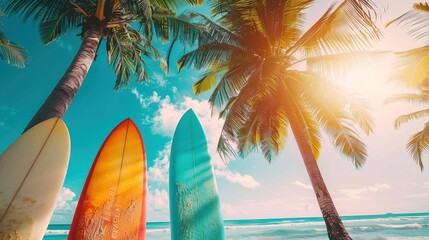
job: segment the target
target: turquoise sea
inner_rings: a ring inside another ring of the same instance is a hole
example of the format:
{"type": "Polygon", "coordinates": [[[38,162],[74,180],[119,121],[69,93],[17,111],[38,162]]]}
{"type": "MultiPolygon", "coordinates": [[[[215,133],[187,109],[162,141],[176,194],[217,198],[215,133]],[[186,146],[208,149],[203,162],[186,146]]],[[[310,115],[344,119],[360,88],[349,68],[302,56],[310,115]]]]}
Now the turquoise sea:
{"type": "MultiPolygon", "coordinates": [[[[377,215],[355,216],[346,216],[342,217],[345,225],[353,239],[358,240],[429,240],[429,213],[414,213],[412,214],[391,214],[377,215]]],[[[270,219],[238,220],[225,220],[225,231],[227,239],[236,240],[260,240],[299,239],[327,239],[327,236],[324,224],[323,219],[319,217],[311,218],[292,218],[270,219]]],[[[169,222],[148,222],[147,229],[146,239],[153,240],[166,240],[170,238],[169,222]]],[[[57,224],[55,225],[49,225],[44,240],[54,240],[66,239],[70,224],[57,224]]]]}

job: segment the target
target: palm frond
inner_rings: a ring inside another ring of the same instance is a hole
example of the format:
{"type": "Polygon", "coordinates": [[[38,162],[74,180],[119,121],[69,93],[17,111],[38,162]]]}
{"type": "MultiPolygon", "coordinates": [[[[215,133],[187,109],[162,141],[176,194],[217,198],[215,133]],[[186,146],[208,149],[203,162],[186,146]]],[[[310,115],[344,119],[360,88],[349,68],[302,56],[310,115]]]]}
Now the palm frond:
{"type": "Polygon", "coordinates": [[[304,33],[288,51],[289,55],[290,54],[301,48],[305,50],[306,55],[315,55],[332,54],[365,50],[375,42],[379,40],[381,34],[371,19],[363,9],[353,0],[345,0],[336,8],[333,4],[326,12],[308,31],[304,33]]]}
{"type": "Polygon", "coordinates": [[[354,123],[356,123],[360,128],[367,135],[373,133],[373,125],[374,125],[371,114],[371,109],[369,101],[366,99],[354,96],[350,94],[348,98],[346,98],[345,94],[343,99],[347,100],[344,102],[346,109],[346,110],[350,115],[350,119],[352,119],[354,123]]]}
{"type": "MultiPolygon", "coordinates": [[[[258,133],[260,141],[256,142],[259,146],[265,158],[270,163],[274,157],[284,148],[284,144],[288,134],[287,131],[288,124],[284,108],[280,105],[282,107],[274,106],[266,111],[259,111],[260,118],[262,118],[260,126],[258,128],[258,133]]],[[[266,100],[261,102],[264,104],[266,100]]]]}
{"type": "Polygon", "coordinates": [[[252,111],[248,113],[248,117],[244,124],[243,125],[239,130],[238,137],[238,152],[243,158],[257,147],[261,137],[260,136],[258,130],[260,126],[263,121],[260,120],[261,114],[256,111],[252,111]]]}
{"type": "Polygon", "coordinates": [[[418,88],[427,83],[428,79],[429,65],[429,46],[422,47],[403,52],[396,53],[394,61],[393,66],[395,70],[392,74],[391,79],[404,83],[407,87],[416,87],[418,88]]]}
{"type": "Polygon", "coordinates": [[[188,53],[181,57],[178,62],[179,70],[181,70],[181,67],[186,66],[194,67],[197,69],[201,69],[206,67],[213,68],[224,65],[227,62],[237,62],[241,59],[243,59],[246,54],[245,51],[235,46],[231,45],[216,43],[209,43],[201,46],[195,50],[188,53]]]}
{"type": "MultiPolygon", "coordinates": [[[[292,43],[296,41],[300,34],[300,29],[302,26],[304,16],[303,11],[311,5],[315,0],[296,0],[294,1],[261,1],[255,4],[256,11],[258,15],[258,20],[254,23],[260,25],[256,28],[263,33],[270,43],[273,49],[280,51],[281,49],[289,47],[292,43]]],[[[279,54],[280,52],[274,53],[279,54]]]]}
{"type": "Polygon", "coordinates": [[[164,41],[174,39],[179,40],[180,43],[185,44],[192,46],[197,43],[198,38],[202,31],[203,26],[196,22],[195,22],[193,17],[188,14],[184,14],[177,16],[164,15],[154,15],[154,24],[157,36],[160,37],[164,41]]]}
{"type": "Polygon", "coordinates": [[[423,130],[414,134],[409,140],[407,144],[407,150],[412,156],[418,165],[421,171],[423,171],[424,167],[422,159],[422,155],[424,152],[429,153],[429,123],[426,123],[423,130]]]}
{"type": "Polygon", "coordinates": [[[384,62],[386,58],[391,56],[392,53],[389,51],[363,51],[361,52],[353,52],[347,53],[316,56],[304,58],[307,64],[307,70],[313,73],[318,74],[328,79],[333,80],[341,80],[344,76],[350,77],[350,72],[355,71],[358,78],[359,74],[359,70],[360,66],[365,65],[373,65],[375,66],[382,62],[384,62]]]}
{"type": "Polygon", "coordinates": [[[394,123],[395,128],[398,129],[402,124],[406,123],[411,120],[414,120],[421,119],[421,118],[429,116],[429,109],[426,109],[418,111],[408,114],[402,115],[397,118],[394,123]]]}
{"type": "Polygon", "coordinates": [[[203,3],[203,0],[150,0],[152,3],[153,4],[162,8],[167,9],[173,9],[173,10],[177,9],[185,4],[200,5],[203,3]]]}
{"type": "Polygon", "coordinates": [[[21,68],[25,67],[25,63],[28,61],[27,52],[24,48],[17,44],[6,39],[3,32],[0,31],[0,59],[5,61],[9,64],[13,65],[13,66],[21,68]]]}
{"type": "Polygon", "coordinates": [[[39,30],[43,44],[48,44],[55,40],[70,30],[78,27],[83,21],[83,16],[74,9],[69,7],[62,9],[60,14],[55,17],[57,18],[42,22],[41,22],[39,26],[39,30]]]}
{"type": "Polygon", "coordinates": [[[237,96],[231,99],[222,112],[222,116],[226,119],[222,128],[221,135],[218,145],[217,149],[221,156],[225,161],[236,155],[235,145],[238,145],[238,138],[240,130],[245,124],[248,118],[248,114],[251,110],[250,108],[252,104],[251,104],[256,94],[257,89],[250,85],[245,85],[237,96]]]}
{"type": "MultiPolygon", "coordinates": [[[[5,3],[6,4],[5,9],[8,13],[22,16],[26,20],[31,18],[37,22],[43,22],[50,21],[55,19],[63,13],[64,9],[72,9],[79,12],[75,7],[69,0],[6,0],[5,3]]],[[[91,10],[96,10],[93,8],[95,3],[91,3],[91,1],[73,1],[84,9],[92,6],[91,10]]]]}
{"type": "Polygon", "coordinates": [[[365,163],[367,158],[367,152],[365,144],[354,130],[352,126],[346,122],[342,122],[337,128],[328,129],[328,133],[331,135],[333,142],[334,146],[336,146],[338,150],[352,161],[356,168],[362,167],[365,163]]]}
{"type": "Polygon", "coordinates": [[[367,155],[365,145],[356,132],[354,128],[355,124],[368,134],[372,131],[372,121],[369,114],[367,106],[363,105],[358,99],[350,100],[348,96],[337,86],[322,79],[315,78],[312,83],[308,81],[302,81],[301,87],[307,86],[302,90],[303,96],[306,100],[309,108],[312,109],[314,116],[325,131],[330,137],[334,145],[338,150],[352,161],[356,167],[361,167],[366,160],[367,155]]]}
{"type": "Polygon", "coordinates": [[[219,68],[215,70],[211,71],[207,72],[209,73],[204,74],[202,78],[196,82],[195,82],[193,86],[195,96],[196,95],[198,95],[209,90],[215,85],[217,78],[218,75],[222,74],[221,72],[225,71],[226,69],[224,66],[223,68],[219,68]]]}
{"type": "Polygon", "coordinates": [[[419,40],[422,39],[429,41],[429,10],[428,12],[429,7],[428,3],[415,3],[413,6],[414,9],[409,11],[395,19],[387,23],[386,26],[387,27],[394,23],[398,25],[407,30],[407,33],[412,37],[419,40]]]}
{"type": "Polygon", "coordinates": [[[424,105],[429,103],[429,95],[428,93],[424,93],[416,94],[411,93],[407,94],[400,94],[390,97],[385,100],[385,103],[388,104],[396,102],[408,102],[412,104],[420,104],[424,105]]]}
{"type": "Polygon", "coordinates": [[[117,78],[115,86],[115,90],[129,85],[131,81],[131,74],[135,74],[138,82],[147,79],[145,63],[143,56],[147,56],[155,60],[159,60],[160,55],[156,49],[138,32],[129,25],[123,25],[125,26],[113,28],[107,39],[107,48],[109,64],[113,65],[117,78]]]}
{"type": "Polygon", "coordinates": [[[219,17],[220,24],[228,29],[233,30],[238,36],[242,36],[242,34],[246,34],[249,30],[254,30],[255,25],[254,19],[258,19],[257,13],[254,8],[257,3],[261,1],[258,0],[221,0],[215,2],[212,7],[212,16],[215,18],[219,17]]]}
{"type": "Polygon", "coordinates": [[[420,11],[427,12],[429,13],[429,5],[426,1],[425,3],[414,3],[413,8],[420,11]]]}
{"type": "Polygon", "coordinates": [[[210,104],[215,107],[221,107],[231,98],[237,95],[247,82],[250,75],[254,72],[258,65],[254,63],[243,63],[238,65],[231,67],[219,81],[217,85],[214,89],[209,99],[210,104]]]}
{"type": "Polygon", "coordinates": [[[302,32],[301,32],[305,18],[304,10],[311,6],[315,1],[313,0],[298,0],[294,1],[286,1],[286,5],[284,9],[282,27],[282,31],[280,35],[281,36],[278,41],[279,43],[278,49],[286,49],[290,47],[293,43],[297,41],[302,32]]]}

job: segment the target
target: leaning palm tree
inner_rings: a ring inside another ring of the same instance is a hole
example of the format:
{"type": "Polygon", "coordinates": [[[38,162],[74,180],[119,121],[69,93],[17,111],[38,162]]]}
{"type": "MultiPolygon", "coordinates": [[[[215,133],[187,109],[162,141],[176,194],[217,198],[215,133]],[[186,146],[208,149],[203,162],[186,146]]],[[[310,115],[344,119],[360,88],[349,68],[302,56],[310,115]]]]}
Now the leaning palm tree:
{"type": "Polygon", "coordinates": [[[300,70],[299,64],[320,55],[363,50],[374,41],[379,40],[379,33],[368,13],[373,11],[372,3],[367,1],[347,0],[331,6],[313,26],[303,33],[304,11],[315,2],[310,0],[271,1],[267,0],[219,0],[212,6],[213,13],[219,24],[201,15],[193,14],[193,20],[207,27],[205,36],[209,38],[195,50],[184,55],[178,62],[178,67],[189,66],[204,70],[203,77],[194,84],[194,92],[198,94],[213,88],[209,101],[213,107],[220,108],[220,115],[225,121],[218,144],[218,151],[225,160],[235,156],[237,148],[239,154],[244,157],[253,150],[259,149],[269,162],[282,150],[290,128],[297,143],[326,224],[329,239],[350,239],[331,198],[318,167],[317,162],[321,145],[321,128],[330,136],[334,145],[357,167],[363,166],[367,156],[365,146],[355,129],[356,124],[367,134],[372,133],[372,125],[367,106],[359,99],[351,99],[348,94],[316,72],[300,70]],[[299,58],[299,52],[303,55],[308,58],[299,58]]]}
{"type": "MultiPolygon", "coordinates": [[[[28,60],[25,49],[19,45],[7,39],[6,38],[1,28],[1,22],[0,24],[0,59],[7,62],[9,64],[16,67],[21,67],[19,68],[25,67],[25,64],[28,60]]],[[[5,16],[6,14],[2,11],[0,9],[0,16],[5,16]]]]}
{"type": "MultiPolygon", "coordinates": [[[[400,101],[406,101],[412,103],[425,104],[429,104],[429,79],[428,75],[429,71],[429,44],[403,52],[395,53],[396,59],[394,63],[396,71],[392,75],[392,79],[399,81],[407,87],[420,91],[417,93],[401,94],[387,99],[386,102],[389,103],[400,101]]],[[[429,4],[425,2],[413,4],[413,9],[405,13],[399,17],[389,22],[386,26],[393,24],[397,24],[407,29],[407,33],[412,37],[418,40],[423,40],[427,42],[429,39],[429,4]]],[[[426,123],[422,131],[418,132],[411,136],[406,146],[408,151],[417,163],[421,171],[423,171],[423,165],[422,156],[425,152],[429,154],[429,123],[426,123]]],[[[395,128],[399,128],[402,124],[414,119],[419,119],[429,115],[429,108],[423,110],[400,116],[395,121],[395,128]]]]}
{"type": "MultiPolygon", "coordinates": [[[[50,43],[69,31],[77,28],[81,28],[82,43],[74,59],[56,86],[25,129],[25,131],[44,120],[54,117],[62,117],[65,113],[73,98],[81,86],[94,59],[102,40],[106,38],[106,48],[109,62],[113,67],[117,77],[115,87],[117,89],[128,85],[134,76],[138,83],[148,78],[144,56],[160,61],[161,56],[152,45],[152,36],[156,28],[156,34],[163,37],[167,36],[168,24],[174,15],[173,9],[178,6],[180,0],[76,0],[6,0],[5,8],[8,12],[21,15],[26,19],[31,18],[39,24],[41,37],[44,44],[50,43]]],[[[202,0],[186,0],[194,5],[202,0]]]]}
{"type": "MultiPolygon", "coordinates": [[[[425,153],[429,153],[429,122],[426,122],[424,125],[424,129],[416,133],[411,136],[406,146],[408,151],[418,165],[422,172],[424,167],[423,163],[422,156],[425,153]]],[[[421,105],[422,104],[429,104],[429,89],[421,89],[419,93],[401,94],[401,95],[394,96],[386,100],[386,103],[390,103],[398,101],[403,101],[421,105]]],[[[422,110],[400,116],[396,119],[394,125],[397,130],[402,124],[406,123],[411,120],[420,119],[429,116],[429,108],[427,108],[422,110]]]]}

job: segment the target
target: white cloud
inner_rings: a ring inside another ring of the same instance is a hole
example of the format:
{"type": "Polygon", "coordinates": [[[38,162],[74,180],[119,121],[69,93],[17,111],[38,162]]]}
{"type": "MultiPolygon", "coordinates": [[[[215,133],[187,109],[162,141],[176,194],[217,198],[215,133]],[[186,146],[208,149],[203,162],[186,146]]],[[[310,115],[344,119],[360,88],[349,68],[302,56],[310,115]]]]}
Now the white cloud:
{"type": "Polygon", "coordinates": [[[172,137],[176,126],[180,118],[186,110],[176,106],[175,104],[171,103],[169,96],[166,96],[161,102],[158,111],[154,113],[153,122],[152,129],[151,127],[153,133],[162,135],[172,137]]]}
{"type": "MultiPolygon", "coordinates": [[[[198,100],[188,97],[184,97],[182,102],[172,103],[168,95],[161,102],[158,111],[155,112],[153,119],[152,132],[158,134],[165,136],[172,137],[175,129],[181,117],[188,109],[192,108],[203,127],[208,143],[208,149],[215,172],[218,177],[221,177],[230,182],[239,184],[244,187],[253,188],[260,186],[260,183],[255,180],[252,176],[230,171],[217,152],[217,143],[223,126],[224,120],[216,118],[217,113],[212,114],[212,110],[207,100],[198,100]]],[[[158,167],[153,169],[154,175],[157,170],[157,177],[163,178],[161,174],[167,172],[162,170],[161,166],[165,167],[168,160],[167,158],[162,158],[166,161],[157,160],[158,167]]],[[[169,149],[165,149],[161,151],[164,155],[168,154],[169,157],[169,149]]],[[[158,158],[161,159],[160,155],[158,158]]]]}
{"type": "Polygon", "coordinates": [[[246,188],[255,188],[260,186],[260,183],[256,181],[253,177],[245,174],[244,175],[240,173],[236,172],[233,172],[226,168],[223,168],[219,169],[215,169],[215,173],[217,177],[222,177],[226,180],[233,183],[236,183],[246,188]]]}
{"type": "Polygon", "coordinates": [[[168,193],[166,189],[159,189],[157,188],[153,190],[149,187],[147,194],[147,221],[169,221],[169,198],[168,193]]]}
{"type": "Polygon", "coordinates": [[[291,183],[293,185],[295,185],[308,190],[313,190],[313,186],[312,188],[311,184],[306,184],[299,181],[296,181],[291,183]]]}
{"type": "Polygon", "coordinates": [[[152,77],[155,81],[157,85],[157,86],[161,87],[165,87],[167,85],[167,81],[166,80],[162,75],[155,72],[153,72],[151,76],[152,76],[152,77]]]}
{"type": "Polygon", "coordinates": [[[364,186],[359,188],[351,189],[339,189],[338,191],[346,197],[350,199],[359,198],[363,198],[363,196],[362,195],[366,193],[373,193],[380,192],[391,189],[391,186],[387,184],[381,183],[376,183],[376,184],[369,186],[364,186]]]}
{"type": "Polygon", "coordinates": [[[168,183],[169,163],[169,158],[171,147],[171,142],[168,142],[164,147],[164,149],[158,152],[158,156],[154,161],[154,165],[151,167],[149,167],[148,174],[148,179],[151,181],[164,183],[168,183]]]}
{"type": "Polygon", "coordinates": [[[141,108],[146,108],[152,104],[157,103],[159,103],[161,99],[157,92],[155,91],[153,91],[152,95],[146,98],[145,98],[143,94],[138,91],[137,88],[133,88],[131,91],[132,94],[138,99],[140,104],[143,107],[141,108]]]}
{"type": "Polygon", "coordinates": [[[64,187],[63,187],[58,198],[55,209],[56,212],[74,212],[75,206],[76,208],[77,201],[73,201],[76,195],[75,193],[68,188],[64,187]]]}
{"type": "Polygon", "coordinates": [[[429,182],[424,182],[424,188],[429,188],[429,182]]]}
{"type": "Polygon", "coordinates": [[[68,188],[64,187],[63,187],[60,192],[52,218],[51,222],[60,223],[64,223],[71,222],[72,219],[77,205],[78,200],[76,199],[75,201],[76,194],[68,188]]]}
{"type": "Polygon", "coordinates": [[[150,210],[154,211],[167,210],[169,207],[169,199],[168,192],[164,189],[155,189],[154,193],[153,191],[152,193],[150,190],[149,188],[147,199],[148,205],[150,210]]]}
{"type": "Polygon", "coordinates": [[[177,87],[173,86],[172,89],[171,89],[174,94],[176,94],[178,91],[177,87]]]}

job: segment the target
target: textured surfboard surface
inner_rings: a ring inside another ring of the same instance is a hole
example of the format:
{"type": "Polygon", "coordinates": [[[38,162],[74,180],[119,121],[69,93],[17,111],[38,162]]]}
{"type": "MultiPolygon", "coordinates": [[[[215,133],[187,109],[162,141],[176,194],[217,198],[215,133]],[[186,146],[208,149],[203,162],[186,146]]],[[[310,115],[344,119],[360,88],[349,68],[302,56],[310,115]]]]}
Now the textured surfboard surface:
{"type": "Polygon", "coordinates": [[[224,239],[224,231],[223,220],[221,214],[220,203],[212,166],[208,152],[207,143],[202,127],[195,113],[190,109],[183,115],[176,128],[173,139],[170,157],[169,189],[170,207],[171,237],[175,240],[208,239],[224,239]]]}
{"type": "Polygon", "coordinates": [[[0,157],[0,239],[42,239],[51,218],[65,177],[70,155],[70,139],[68,130],[61,118],[52,118],[36,125],[27,131],[14,142],[0,157]]]}
{"type": "Polygon", "coordinates": [[[146,215],[145,216],[146,183],[146,161],[145,152],[142,139],[139,131],[135,124],[130,119],[126,119],[115,128],[106,139],[99,151],[95,159],[87,178],[79,200],[69,234],[69,239],[119,239],[123,240],[130,239],[145,239],[146,215]]]}

